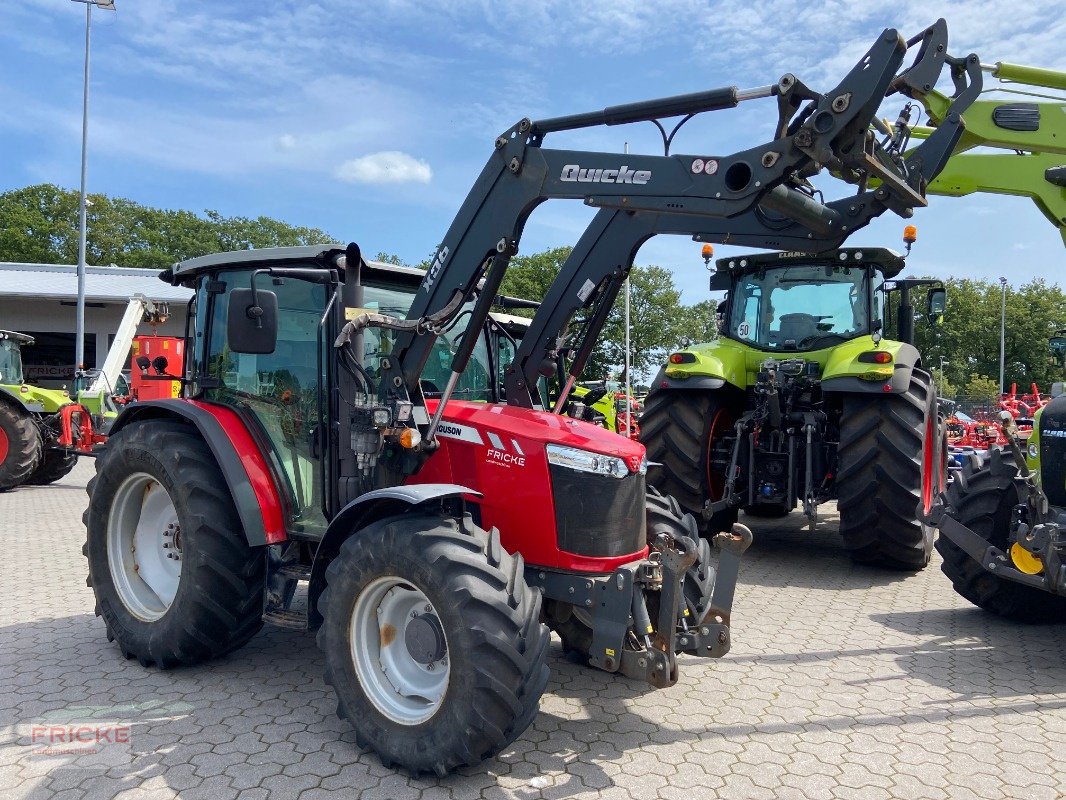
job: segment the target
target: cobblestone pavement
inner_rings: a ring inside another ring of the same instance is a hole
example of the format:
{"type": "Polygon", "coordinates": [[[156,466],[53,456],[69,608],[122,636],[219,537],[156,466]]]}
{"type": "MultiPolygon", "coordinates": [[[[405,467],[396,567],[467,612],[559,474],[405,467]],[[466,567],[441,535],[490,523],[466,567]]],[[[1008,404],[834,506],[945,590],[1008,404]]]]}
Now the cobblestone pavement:
{"type": "Polygon", "coordinates": [[[0,528],[7,565],[0,573],[4,602],[0,624],[0,797],[5,798],[320,798],[598,798],[696,800],[707,798],[983,798],[1062,798],[1066,779],[1066,627],[1016,628],[967,606],[936,567],[908,577],[851,566],[843,551],[830,514],[813,534],[802,529],[799,515],[771,524],[758,520],[735,605],[733,651],[719,662],[683,657],[679,684],[662,691],[570,664],[556,642],[551,659],[553,677],[534,724],[500,758],[446,779],[416,779],[384,769],[372,754],[361,753],[339,718],[312,635],[267,629],[236,655],[200,667],[161,672],[122,658],[94,616],[92,592],[86,588],[81,516],[91,464],[83,462],[67,480],[49,488],[26,488],[0,496],[0,528]],[[88,721],[127,726],[129,742],[101,744],[98,763],[74,767],[60,755],[34,754],[33,729],[88,721]]]}

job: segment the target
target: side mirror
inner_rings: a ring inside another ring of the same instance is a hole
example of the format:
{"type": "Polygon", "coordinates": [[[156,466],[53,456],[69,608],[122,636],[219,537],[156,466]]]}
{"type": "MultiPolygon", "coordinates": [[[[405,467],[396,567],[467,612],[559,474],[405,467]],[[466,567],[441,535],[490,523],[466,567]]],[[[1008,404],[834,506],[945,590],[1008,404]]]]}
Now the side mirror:
{"type": "Polygon", "coordinates": [[[710,276],[709,281],[709,291],[727,291],[731,288],[732,280],[731,274],[726,270],[712,272],[710,276]]]}
{"type": "Polygon", "coordinates": [[[277,339],[278,319],[278,302],[276,293],[265,290],[241,289],[232,289],[229,294],[227,328],[227,340],[230,350],[236,353],[259,354],[269,354],[275,351],[277,339]]]}
{"type": "Polygon", "coordinates": [[[946,290],[942,288],[931,289],[928,295],[928,306],[927,313],[930,324],[937,325],[941,324],[943,316],[946,311],[946,290]]]}
{"type": "Polygon", "coordinates": [[[1049,338],[1049,343],[1050,361],[1053,366],[1060,366],[1066,363],[1066,336],[1057,335],[1049,338]]]}

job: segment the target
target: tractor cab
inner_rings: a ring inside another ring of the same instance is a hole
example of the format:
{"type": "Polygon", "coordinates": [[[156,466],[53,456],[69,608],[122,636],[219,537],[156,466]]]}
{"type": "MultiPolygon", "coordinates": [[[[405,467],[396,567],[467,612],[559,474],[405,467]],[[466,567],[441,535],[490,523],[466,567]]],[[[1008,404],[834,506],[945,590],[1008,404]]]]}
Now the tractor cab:
{"type": "Polygon", "coordinates": [[[935,324],[944,313],[944,289],[939,281],[896,278],[905,267],[905,257],[888,248],[843,248],[815,255],[800,253],[768,253],[717,260],[709,289],[728,292],[721,314],[721,335],[746,347],[769,353],[808,352],[822,350],[865,336],[883,337],[892,318],[898,319],[899,340],[912,344],[913,326],[904,324],[903,315],[910,315],[910,290],[920,285],[930,285],[927,316],[935,324]]]}
{"type": "Polygon", "coordinates": [[[21,386],[24,382],[24,375],[21,351],[21,345],[32,345],[34,340],[31,336],[10,331],[0,330],[0,385],[21,386]]]}
{"type": "Polygon", "coordinates": [[[1049,361],[1051,365],[1061,368],[1066,368],[1066,330],[1061,330],[1049,338],[1049,361]]]}

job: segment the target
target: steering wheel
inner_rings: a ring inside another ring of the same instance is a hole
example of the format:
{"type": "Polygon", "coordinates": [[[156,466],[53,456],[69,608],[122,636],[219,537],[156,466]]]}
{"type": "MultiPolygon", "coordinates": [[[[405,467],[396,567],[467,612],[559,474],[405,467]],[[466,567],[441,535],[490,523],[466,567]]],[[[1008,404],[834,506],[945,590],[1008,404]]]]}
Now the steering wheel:
{"type": "Polygon", "coordinates": [[[819,334],[808,336],[800,341],[797,346],[799,348],[804,348],[822,339],[834,339],[842,341],[847,341],[847,337],[840,334],[829,333],[827,334],[819,334]]]}

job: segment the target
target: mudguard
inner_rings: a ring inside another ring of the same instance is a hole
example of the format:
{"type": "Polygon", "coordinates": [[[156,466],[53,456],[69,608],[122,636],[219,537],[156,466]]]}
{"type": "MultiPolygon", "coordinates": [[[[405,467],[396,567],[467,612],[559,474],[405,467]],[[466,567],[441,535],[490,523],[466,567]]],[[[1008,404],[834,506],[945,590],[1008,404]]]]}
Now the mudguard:
{"type": "Polygon", "coordinates": [[[864,337],[834,348],[831,352],[822,375],[822,392],[897,394],[905,393],[909,390],[914,367],[920,367],[920,355],[917,349],[911,345],[895,341],[883,340],[876,348],[868,338],[864,337]],[[892,355],[892,363],[883,365],[859,361],[859,355],[874,350],[886,351],[892,355]]]}
{"type": "Polygon", "coordinates": [[[26,410],[31,413],[45,413],[45,409],[40,403],[32,402],[22,397],[17,393],[4,386],[0,386],[0,401],[5,401],[10,402],[26,410]]]}
{"type": "Polygon", "coordinates": [[[210,448],[222,472],[238,512],[248,544],[253,547],[283,542],[287,539],[284,504],[269,466],[244,424],[233,410],[225,406],[185,399],[162,399],[135,403],[127,407],[115,421],[110,430],[111,436],[132,422],[145,419],[170,417],[186,420],[194,424],[210,448]]]}
{"type": "Polygon", "coordinates": [[[750,383],[749,373],[753,367],[749,367],[748,361],[751,354],[756,353],[760,360],[768,356],[727,338],[721,338],[712,342],[696,344],[672,354],[685,360],[680,363],[666,363],[652,384],[652,389],[720,389],[727,383],[744,390],[750,383]]]}
{"type": "Polygon", "coordinates": [[[317,609],[317,600],[326,587],[325,575],[326,569],[338,553],[343,542],[361,528],[380,519],[401,513],[411,508],[452,497],[460,498],[464,495],[481,496],[480,492],[455,484],[410,484],[378,489],[362,495],[349,503],[331,520],[314,556],[308,590],[308,628],[313,630],[321,624],[322,618],[317,609]]]}
{"type": "Polygon", "coordinates": [[[705,376],[697,376],[685,379],[679,379],[668,376],[664,367],[659,370],[651,384],[653,391],[676,389],[685,390],[696,390],[703,389],[710,390],[721,389],[727,381],[721,378],[705,376]]]}

